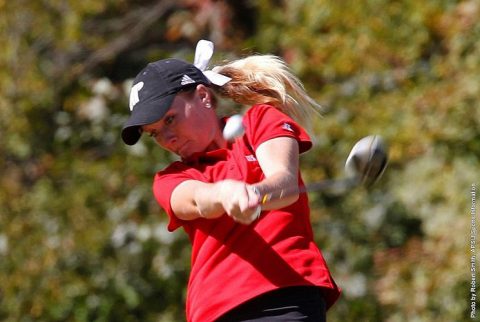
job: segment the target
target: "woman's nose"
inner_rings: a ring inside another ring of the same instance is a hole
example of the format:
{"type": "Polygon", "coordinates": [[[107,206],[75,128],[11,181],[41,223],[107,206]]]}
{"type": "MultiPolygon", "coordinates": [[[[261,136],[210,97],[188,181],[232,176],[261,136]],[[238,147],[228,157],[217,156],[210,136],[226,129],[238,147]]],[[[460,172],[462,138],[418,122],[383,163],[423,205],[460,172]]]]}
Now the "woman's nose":
{"type": "Polygon", "coordinates": [[[159,137],[159,143],[163,146],[170,148],[174,147],[177,141],[177,137],[174,131],[173,131],[170,129],[166,128],[162,130],[159,137]]]}

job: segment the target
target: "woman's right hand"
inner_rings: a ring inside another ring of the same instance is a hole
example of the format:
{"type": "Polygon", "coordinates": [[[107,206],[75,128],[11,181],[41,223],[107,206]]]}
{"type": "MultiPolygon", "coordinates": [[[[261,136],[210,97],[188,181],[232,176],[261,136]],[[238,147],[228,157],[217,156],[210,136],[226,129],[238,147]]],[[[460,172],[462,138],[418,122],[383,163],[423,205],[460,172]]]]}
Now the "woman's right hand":
{"type": "Polygon", "coordinates": [[[256,192],[253,186],[241,181],[227,179],[220,181],[214,184],[214,191],[218,203],[220,203],[226,214],[236,221],[243,224],[250,224],[259,217],[257,216],[260,205],[260,197],[256,192]]]}

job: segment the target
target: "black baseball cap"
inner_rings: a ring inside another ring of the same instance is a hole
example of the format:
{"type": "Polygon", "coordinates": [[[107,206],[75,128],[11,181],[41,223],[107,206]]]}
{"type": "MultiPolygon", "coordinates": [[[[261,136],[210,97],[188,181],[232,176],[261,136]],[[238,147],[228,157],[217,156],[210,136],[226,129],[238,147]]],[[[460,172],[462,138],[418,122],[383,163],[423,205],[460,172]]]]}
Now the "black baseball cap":
{"type": "Polygon", "coordinates": [[[141,126],[155,122],[161,119],[169,109],[177,93],[188,88],[191,88],[198,84],[211,85],[211,83],[201,70],[194,66],[194,65],[178,59],[165,59],[150,63],[137,75],[133,83],[130,94],[130,107],[131,113],[130,117],[123,126],[121,135],[124,142],[128,145],[134,145],[139,139],[141,135],[141,126]]]}

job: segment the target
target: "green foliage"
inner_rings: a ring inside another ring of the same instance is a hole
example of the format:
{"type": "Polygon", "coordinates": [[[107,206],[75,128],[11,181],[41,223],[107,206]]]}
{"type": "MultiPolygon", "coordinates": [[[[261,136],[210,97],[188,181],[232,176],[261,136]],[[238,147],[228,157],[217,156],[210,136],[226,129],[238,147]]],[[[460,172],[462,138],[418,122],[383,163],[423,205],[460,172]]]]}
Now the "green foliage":
{"type": "Polygon", "coordinates": [[[213,39],[220,50],[215,55],[229,57],[255,52],[281,54],[300,77],[311,94],[324,106],[323,117],[314,122],[315,149],[302,157],[303,177],[308,182],[342,175],[344,159],[355,142],[363,136],[376,133],[385,136],[390,148],[390,164],[382,180],[370,190],[359,188],[345,195],[310,194],[313,227],[319,244],[339,285],[345,290],[341,300],[328,312],[331,321],[458,321],[470,319],[470,188],[478,182],[480,159],[480,22],[480,5],[475,1],[434,0],[304,1],[211,2],[207,1],[103,1],[0,1],[0,38],[4,47],[0,54],[0,191],[0,319],[7,321],[176,321],[184,320],[184,299],[189,267],[189,246],[185,233],[167,233],[165,216],[153,199],[150,186],[153,174],[174,159],[145,138],[135,147],[125,147],[118,136],[127,114],[127,92],[130,80],[147,61],[174,55],[191,60],[195,43],[200,37],[213,39]]]}

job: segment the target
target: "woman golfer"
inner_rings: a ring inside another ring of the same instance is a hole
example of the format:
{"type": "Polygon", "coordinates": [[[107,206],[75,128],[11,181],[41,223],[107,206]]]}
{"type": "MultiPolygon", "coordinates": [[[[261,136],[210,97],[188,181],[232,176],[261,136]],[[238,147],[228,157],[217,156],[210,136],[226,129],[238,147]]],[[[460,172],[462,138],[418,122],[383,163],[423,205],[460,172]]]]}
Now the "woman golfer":
{"type": "Polygon", "coordinates": [[[130,95],[131,114],[122,131],[122,138],[127,145],[135,145],[143,132],[153,137],[161,147],[180,156],[181,160],[173,163],[155,175],[153,189],[156,200],[169,216],[168,230],[172,231],[182,226],[192,242],[191,271],[188,286],[186,310],[187,321],[325,321],[326,311],[337,299],[340,292],[332,278],[320,251],[315,244],[309,217],[308,199],[305,193],[278,198],[262,204],[262,195],[304,185],[299,170],[299,154],[307,151],[313,146],[309,136],[299,124],[300,117],[316,104],[305,92],[302,85],[279,58],[272,56],[251,56],[216,68],[212,71],[205,70],[213,51],[213,43],[201,40],[197,47],[194,65],[174,58],[149,63],[135,78],[130,95]],[[221,133],[227,119],[217,117],[217,95],[229,98],[240,104],[249,106],[243,117],[244,135],[228,142],[221,133]]]}

